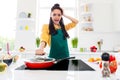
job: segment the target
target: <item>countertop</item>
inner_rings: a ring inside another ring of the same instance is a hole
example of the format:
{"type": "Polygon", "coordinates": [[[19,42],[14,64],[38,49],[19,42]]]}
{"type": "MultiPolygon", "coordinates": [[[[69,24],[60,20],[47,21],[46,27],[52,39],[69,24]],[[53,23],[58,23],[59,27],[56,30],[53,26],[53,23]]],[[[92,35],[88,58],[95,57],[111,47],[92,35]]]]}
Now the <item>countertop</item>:
{"type": "MultiPolygon", "coordinates": [[[[20,58],[16,63],[12,63],[6,70],[5,72],[0,73],[0,80],[120,80],[120,65],[119,65],[117,70],[115,74],[111,74],[111,77],[109,79],[103,78],[102,79],[101,72],[101,71],[98,65],[99,64],[87,62],[86,60],[83,61],[94,69],[96,70],[94,71],[55,71],[39,70],[14,70],[18,67],[24,64],[23,59],[26,58],[27,54],[25,57],[25,54],[22,58],[21,56],[20,58]]],[[[79,54],[76,54],[76,56],[79,56],[79,54]]]]}

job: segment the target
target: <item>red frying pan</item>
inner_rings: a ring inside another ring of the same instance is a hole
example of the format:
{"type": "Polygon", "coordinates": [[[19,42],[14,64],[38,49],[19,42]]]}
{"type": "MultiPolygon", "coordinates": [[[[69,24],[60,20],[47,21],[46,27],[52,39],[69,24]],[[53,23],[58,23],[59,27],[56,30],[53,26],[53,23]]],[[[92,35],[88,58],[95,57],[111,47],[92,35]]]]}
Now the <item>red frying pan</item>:
{"type": "Polygon", "coordinates": [[[37,57],[39,58],[29,59],[24,61],[26,67],[30,69],[34,69],[47,68],[52,66],[58,62],[66,59],[72,59],[76,57],[68,57],[63,59],[57,60],[56,60],[53,58],[43,58],[37,57]]]}

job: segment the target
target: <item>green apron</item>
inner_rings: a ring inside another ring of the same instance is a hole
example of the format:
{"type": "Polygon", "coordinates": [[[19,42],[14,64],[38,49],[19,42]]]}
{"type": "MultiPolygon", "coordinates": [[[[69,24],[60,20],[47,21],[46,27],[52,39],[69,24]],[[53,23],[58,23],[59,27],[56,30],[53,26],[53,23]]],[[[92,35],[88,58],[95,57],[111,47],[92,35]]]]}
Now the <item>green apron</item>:
{"type": "Polygon", "coordinates": [[[49,57],[51,58],[60,59],[64,58],[69,57],[69,53],[68,46],[67,39],[64,39],[62,30],[60,28],[59,30],[58,28],[57,33],[56,35],[51,35],[51,41],[50,52],[49,57]]]}

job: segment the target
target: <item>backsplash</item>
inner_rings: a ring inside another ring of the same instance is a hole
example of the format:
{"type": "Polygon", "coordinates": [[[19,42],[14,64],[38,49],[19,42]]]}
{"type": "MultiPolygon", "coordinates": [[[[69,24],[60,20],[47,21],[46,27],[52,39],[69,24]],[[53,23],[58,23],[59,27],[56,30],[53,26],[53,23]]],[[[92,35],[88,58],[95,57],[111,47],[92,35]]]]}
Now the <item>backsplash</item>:
{"type": "Polygon", "coordinates": [[[98,42],[100,40],[104,41],[103,42],[103,44],[101,46],[101,50],[109,51],[113,51],[114,47],[118,46],[119,44],[120,46],[120,36],[119,38],[120,32],[80,32],[79,35],[79,43],[78,48],[82,48],[80,47],[85,48],[88,50],[89,50],[91,46],[95,46],[98,47],[97,41],[98,42]]]}

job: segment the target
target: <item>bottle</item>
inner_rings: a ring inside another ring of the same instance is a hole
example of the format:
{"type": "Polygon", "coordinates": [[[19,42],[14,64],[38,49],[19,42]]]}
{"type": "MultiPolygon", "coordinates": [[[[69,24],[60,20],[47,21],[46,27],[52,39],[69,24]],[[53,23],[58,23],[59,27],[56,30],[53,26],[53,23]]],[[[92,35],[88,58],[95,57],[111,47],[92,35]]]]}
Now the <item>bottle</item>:
{"type": "Polygon", "coordinates": [[[101,69],[102,73],[102,77],[110,77],[110,73],[109,62],[109,55],[110,57],[109,53],[105,53],[107,52],[103,53],[101,57],[102,61],[102,71],[101,69]]]}
{"type": "Polygon", "coordinates": [[[88,16],[88,20],[86,21],[91,22],[92,21],[91,18],[91,16],[88,16]]]}
{"type": "Polygon", "coordinates": [[[88,4],[85,4],[85,12],[88,12],[89,10],[88,4]]]}

